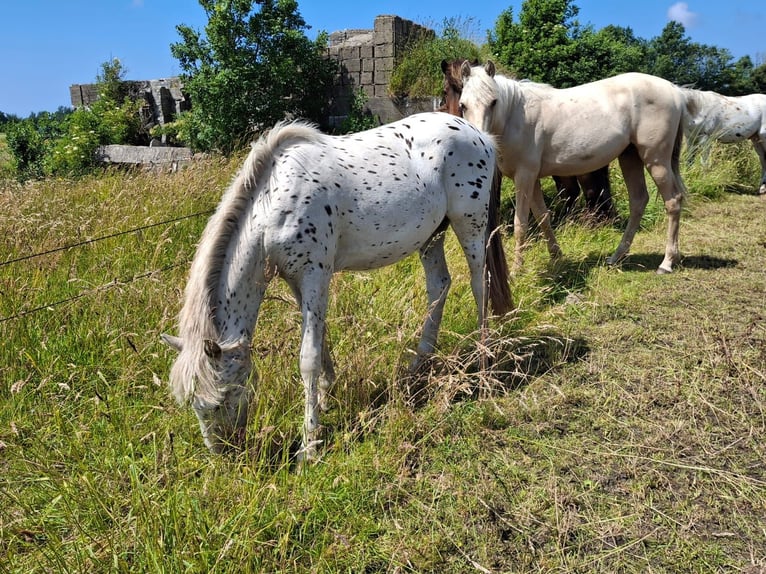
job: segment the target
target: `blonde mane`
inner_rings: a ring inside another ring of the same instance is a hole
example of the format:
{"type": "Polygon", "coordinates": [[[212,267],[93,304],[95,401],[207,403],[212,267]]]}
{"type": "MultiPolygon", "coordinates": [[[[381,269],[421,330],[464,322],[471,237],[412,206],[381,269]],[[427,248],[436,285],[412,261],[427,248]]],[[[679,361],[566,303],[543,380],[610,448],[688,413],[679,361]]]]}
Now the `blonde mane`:
{"type": "Polygon", "coordinates": [[[207,223],[191,265],[183,306],[179,315],[179,334],[184,346],[183,353],[188,360],[177,360],[171,370],[170,382],[173,393],[179,402],[188,402],[194,393],[199,400],[213,403],[220,399],[221,390],[215,386],[216,373],[204,351],[205,341],[214,341],[224,349],[236,341],[221,341],[221,333],[215,317],[215,298],[220,287],[223,265],[230,243],[239,231],[241,218],[255,199],[268,185],[268,177],[274,156],[280,149],[298,141],[313,141],[322,137],[321,132],[311,124],[298,121],[280,123],[254,143],[243,165],[224,194],[218,207],[207,223]]]}

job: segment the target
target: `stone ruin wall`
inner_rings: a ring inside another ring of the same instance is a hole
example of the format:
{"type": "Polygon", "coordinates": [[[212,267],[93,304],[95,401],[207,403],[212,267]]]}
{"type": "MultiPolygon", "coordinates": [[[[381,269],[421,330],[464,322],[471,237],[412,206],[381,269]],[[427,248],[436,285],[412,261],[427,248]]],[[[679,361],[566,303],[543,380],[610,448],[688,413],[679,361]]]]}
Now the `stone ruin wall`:
{"type": "MultiPolygon", "coordinates": [[[[438,106],[438,98],[430,98],[411,100],[407,98],[397,98],[389,94],[388,86],[396,60],[401,57],[409,42],[422,34],[433,34],[433,31],[408,20],[392,15],[381,15],[376,17],[373,29],[342,30],[332,33],[329,38],[328,57],[338,60],[339,68],[330,96],[329,126],[338,126],[348,114],[354,94],[362,90],[367,97],[366,109],[384,123],[394,121],[413,113],[435,110],[438,106]]],[[[142,113],[144,125],[148,128],[170,122],[180,113],[191,108],[191,103],[187,95],[183,93],[183,84],[178,76],[165,79],[125,82],[126,95],[145,102],[142,113]]],[[[77,108],[89,105],[98,99],[98,87],[94,84],[75,84],[70,87],[70,99],[73,107],[77,108]]],[[[135,149],[126,160],[122,148],[131,146],[111,146],[115,150],[103,150],[103,160],[121,163],[143,163],[135,157],[135,149]]],[[[146,163],[161,163],[158,150],[154,150],[146,163]]],[[[154,146],[163,142],[152,142],[154,146]]]]}
{"type": "Polygon", "coordinates": [[[397,120],[410,114],[422,111],[433,111],[439,104],[431,98],[415,100],[397,98],[389,93],[388,86],[395,63],[402,55],[407,46],[408,42],[423,34],[433,34],[433,31],[408,20],[392,15],[381,15],[376,17],[373,30],[345,30],[332,33],[329,38],[329,56],[339,62],[340,69],[332,90],[329,124],[336,125],[348,115],[353,95],[361,89],[368,98],[366,106],[383,123],[397,120]]]}
{"type": "MultiPolygon", "coordinates": [[[[179,114],[190,109],[191,104],[187,95],[183,93],[183,84],[178,76],[165,79],[138,81],[126,81],[122,84],[125,90],[125,95],[136,100],[143,100],[142,119],[144,126],[148,128],[170,122],[179,114]]],[[[87,106],[96,101],[99,97],[97,84],[76,84],[70,86],[70,98],[72,106],[76,108],[87,106]]]]}

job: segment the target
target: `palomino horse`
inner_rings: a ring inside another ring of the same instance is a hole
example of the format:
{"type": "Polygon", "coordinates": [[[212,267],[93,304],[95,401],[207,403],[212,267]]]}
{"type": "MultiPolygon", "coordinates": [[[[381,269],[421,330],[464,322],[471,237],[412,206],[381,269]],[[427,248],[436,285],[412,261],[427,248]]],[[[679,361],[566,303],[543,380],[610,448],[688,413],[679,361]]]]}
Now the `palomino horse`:
{"type": "MultiPolygon", "coordinates": [[[[589,173],[576,176],[553,176],[557,192],[566,198],[565,213],[571,213],[582,190],[587,211],[600,220],[606,220],[614,218],[615,214],[611,194],[611,188],[609,180],[609,167],[607,165],[589,173]]],[[[459,102],[463,84],[461,69],[464,62],[469,62],[465,59],[456,59],[450,61],[442,60],[441,68],[444,75],[443,90],[443,104],[441,110],[456,115],[461,116],[459,102]]],[[[496,177],[497,186],[501,184],[501,177],[496,177]]],[[[478,65],[478,61],[472,61],[470,65],[478,65]]],[[[541,214],[534,214],[539,218],[541,214]]]]}
{"type": "Polygon", "coordinates": [[[455,232],[468,262],[481,330],[486,326],[486,286],[495,313],[504,314],[512,306],[501,236],[495,232],[499,197],[490,196],[496,152],[492,138],[462,119],[435,112],[417,115],[365,132],[339,137],[327,136],[305,123],[282,123],[257,142],[205,228],[192,263],[179,323],[179,337],[163,335],[164,341],[180,352],[169,374],[172,391],[180,402],[193,404],[206,445],[216,453],[241,440],[247,420],[248,398],[247,382],[252,368],[250,345],[267,284],[277,274],[290,285],[302,313],[300,370],[305,392],[305,413],[300,461],[315,458],[319,442],[319,410],[326,408],[326,394],[335,378],[324,329],[331,278],[335,271],[372,269],[392,264],[417,250],[425,269],[428,310],[414,364],[434,350],[450,280],[444,253],[444,233],[449,224],[455,232]]]}
{"type": "Polygon", "coordinates": [[[691,148],[706,151],[708,141],[712,139],[724,143],[734,143],[750,139],[760,161],[762,172],[759,193],[766,194],[766,94],[753,94],[735,97],[722,95],[712,91],[702,91],[689,88],[680,88],[686,100],[684,111],[684,131],[691,148]]]}
{"type": "MultiPolygon", "coordinates": [[[[498,137],[500,167],[504,174],[514,178],[517,197],[515,220],[515,268],[520,267],[530,208],[540,211],[545,206],[538,178],[550,175],[573,175],[595,169],[618,157],[629,194],[630,216],[620,244],[607,263],[618,263],[628,252],[649,198],[643,171],[645,165],[664,200],[668,219],[668,227],[665,255],[657,273],[669,273],[679,257],[678,239],[679,221],[685,189],[678,169],[683,133],[681,122],[684,103],[681,93],[671,82],[649,75],[629,73],[567,89],[556,89],[546,85],[517,81],[495,74],[494,63],[488,62],[485,67],[462,65],[463,87],[460,103],[464,118],[498,137]]],[[[547,241],[553,256],[560,251],[552,232],[547,241]]]]}

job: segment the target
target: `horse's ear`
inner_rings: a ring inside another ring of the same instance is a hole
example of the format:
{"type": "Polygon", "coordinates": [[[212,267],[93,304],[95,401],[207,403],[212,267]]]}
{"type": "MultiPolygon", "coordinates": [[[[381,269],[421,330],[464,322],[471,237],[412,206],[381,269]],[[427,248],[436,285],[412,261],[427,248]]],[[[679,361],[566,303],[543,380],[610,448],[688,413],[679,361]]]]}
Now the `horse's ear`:
{"type": "Polygon", "coordinates": [[[492,60],[488,60],[485,65],[485,71],[490,77],[494,77],[496,72],[495,64],[492,60]]]}
{"type": "Polygon", "coordinates": [[[462,64],[461,67],[460,72],[463,79],[466,79],[470,77],[471,73],[471,65],[469,61],[465,60],[462,64]]]}
{"type": "Polygon", "coordinates": [[[222,352],[220,345],[214,341],[209,339],[204,339],[204,351],[207,357],[214,359],[220,359],[222,352]]]}
{"type": "Polygon", "coordinates": [[[448,60],[444,59],[441,62],[441,69],[443,74],[446,74],[449,66],[448,60]]]}
{"type": "Polygon", "coordinates": [[[163,333],[161,335],[161,339],[164,343],[177,352],[181,352],[183,348],[183,340],[178,337],[163,333]]]}

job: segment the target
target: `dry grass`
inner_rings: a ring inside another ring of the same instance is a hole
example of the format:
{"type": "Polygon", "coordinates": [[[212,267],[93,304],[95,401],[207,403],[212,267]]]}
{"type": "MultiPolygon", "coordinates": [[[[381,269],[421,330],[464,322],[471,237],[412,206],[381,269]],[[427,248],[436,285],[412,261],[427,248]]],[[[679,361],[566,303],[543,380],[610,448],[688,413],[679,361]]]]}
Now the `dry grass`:
{"type": "MultiPolygon", "coordinates": [[[[682,221],[681,244],[685,259],[671,276],[655,276],[664,241],[664,218],[647,219],[624,266],[614,269],[602,263],[619,239],[619,229],[567,223],[557,228],[567,258],[551,265],[540,241],[531,247],[524,272],[513,280],[518,312],[503,322],[496,321],[477,350],[474,309],[464,263],[453,239],[448,245],[453,281],[438,353],[414,380],[402,376],[425,309],[421,269],[414,258],[371,274],[340,274],[333,283],[330,328],[338,374],[334,408],[326,417],[324,460],[301,475],[291,463],[303,411],[297,360],[299,316],[285,287],[275,283],[263,308],[253,352],[259,372],[247,451],[230,459],[206,453],[192,413],[173,404],[163,382],[172,356],[159,342],[159,332],[173,330],[188,261],[205,220],[198,218],[0,268],[0,318],[87,290],[88,296],[0,325],[0,570],[12,572],[666,572],[763,572],[766,568],[766,329],[763,322],[766,297],[766,203],[753,195],[726,194],[713,201],[693,192],[682,221]],[[124,280],[158,268],[144,279],[124,280]]],[[[110,174],[76,182],[47,182],[21,187],[5,182],[0,192],[0,244],[3,260],[213,207],[238,162],[208,162],[177,174],[110,174]]],[[[751,162],[744,182],[755,172],[746,149],[736,161],[751,162]]],[[[733,181],[716,171],[715,181],[733,181]]]]}

